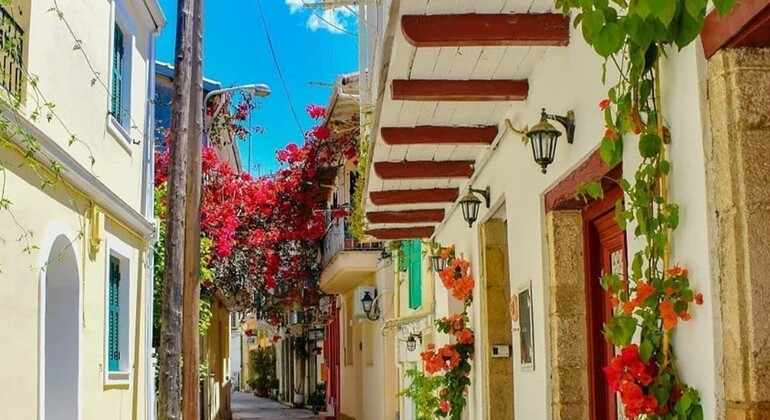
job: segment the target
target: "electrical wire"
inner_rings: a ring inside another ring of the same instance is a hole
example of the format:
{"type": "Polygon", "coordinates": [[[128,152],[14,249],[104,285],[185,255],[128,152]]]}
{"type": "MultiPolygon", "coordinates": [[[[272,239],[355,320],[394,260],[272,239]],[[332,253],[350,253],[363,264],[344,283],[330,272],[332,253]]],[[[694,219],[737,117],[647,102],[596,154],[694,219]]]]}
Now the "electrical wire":
{"type": "Polygon", "coordinates": [[[305,134],[301,124],[295,107],[281,69],[276,55],[262,7],[261,0],[257,0],[257,3],[264,29],[269,49],[276,68],[277,72],[291,109],[292,114],[302,137],[304,138],[305,134]]]}
{"type": "Polygon", "coordinates": [[[343,33],[353,36],[358,36],[358,34],[347,30],[344,28],[332,23],[319,14],[313,9],[313,5],[309,4],[304,0],[301,0],[304,6],[308,7],[312,14],[316,16],[317,18],[331,27],[343,33]]]}

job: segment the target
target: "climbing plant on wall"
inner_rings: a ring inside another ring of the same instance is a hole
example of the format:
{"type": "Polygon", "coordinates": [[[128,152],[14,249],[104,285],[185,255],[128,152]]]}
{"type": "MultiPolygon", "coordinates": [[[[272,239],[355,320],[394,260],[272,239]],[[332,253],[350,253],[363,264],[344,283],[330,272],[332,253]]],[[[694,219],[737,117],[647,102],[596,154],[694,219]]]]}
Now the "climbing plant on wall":
{"type": "MultiPolygon", "coordinates": [[[[608,97],[600,102],[606,128],[600,147],[601,158],[611,166],[618,164],[628,143],[635,141],[641,161],[632,178],[620,179],[618,183],[625,193],[625,201],[616,204],[616,219],[622,228],[633,227],[634,236],[643,240],[643,248],[634,254],[627,278],[617,274],[603,275],[602,285],[612,296],[613,316],[605,328],[605,338],[621,350],[604,369],[611,390],[619,394],[626,417],[653,419],[703,419],[703,412],[698,391],[682,381],[678,374],[671,336],[679,321],[689,321],[691,304],[702,304],[703,297],[691,289],[688,270],[670,264],[671,232],[679,225],[679,206],[668,199],[667,182],[672,166],[666,155],[666,146],[671,140],[670,130],[664,122],[659,63],[675,47],[683,49],[696,39],[704,23],[709,0],[556,0],[556,6],[566,13],[575,10],[575,25],[580,26],[584,39],[604,61],[601,77],[605,83],[608,63],[618,80],[608,89],[608,97]]],[[[579,187],[578,192],[599,199],[603,194],[601,184],[594,182],[579,187]]],[[[719,14],[727,13],[737,0],[712,0],[719,14]]]]}
{"type": "Polygon", "coordinates": [[[450,342],[437,349],[434,343],[427,344],[427,351],[421,353],[425,372],[413,371],[408,373],[412,380],[412,385],[399,394],[410,398],[418,404],[418,413],[432,412],[435,417],[448,418],[455,420],[461,419],[463,410],[467,404],[466,395],[470,384],[471,361],[474,353],[475,334],[470,327],[468,311],[473,299],[472,294],[475,282],[470,273],[470,261],[454,257],[454,247],[441,249],[441,256],[448,260],[447,265],[439,274],[442,283],[452,296],[464,304],[461,312],[436,320],[437,331],[450,336],[450,342]],[[435,390],[438,390],[438,398],[432,398],[435,390]]]}

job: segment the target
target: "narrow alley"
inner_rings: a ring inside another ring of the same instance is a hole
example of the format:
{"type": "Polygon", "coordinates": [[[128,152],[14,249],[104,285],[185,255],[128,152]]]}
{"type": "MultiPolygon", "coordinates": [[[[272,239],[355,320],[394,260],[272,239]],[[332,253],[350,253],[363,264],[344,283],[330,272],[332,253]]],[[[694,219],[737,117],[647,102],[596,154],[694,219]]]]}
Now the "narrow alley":
{"type": "Polygon", "coordinates": [[[232,396],[232,404],[233,420],[275,420],[279,419],[288,420],[313,419],[318,417],[310,411],[301,409],[291,409],[271,399],[255,397],[254,395],[240,392],[235,392],[232,396]]]}

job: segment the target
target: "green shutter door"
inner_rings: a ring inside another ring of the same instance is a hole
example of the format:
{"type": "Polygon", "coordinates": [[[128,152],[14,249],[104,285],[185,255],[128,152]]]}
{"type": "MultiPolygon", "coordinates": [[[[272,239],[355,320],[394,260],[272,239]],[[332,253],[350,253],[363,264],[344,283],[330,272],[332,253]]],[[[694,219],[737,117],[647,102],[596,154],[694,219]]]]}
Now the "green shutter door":
{"type": "Polygon", "coordinates": [[[112,87],[110,109],[111,114],[122,124],[123,120],[121,109],[122,108],[123,78],[123,69],[124,47],[123,34],[116,23],[114,30],[113,54],[112,77],[112,87]]]}
{"type": "Polygon", "coordinates": [[[108,323],[108,367],[109,371],[119,371],[120,367],[119,334],[119,315],[120,311],[119,304],[120,263],[116,257],[110,256],[109,272],[108,323]]]}
{"type": "Polygon", "coordinates": [[[416,309],[420,307],[422,303],[421,289],[422,281],[422,259],[421,240],[409,240],[408,255],[409,285],[409,307],[412,309],[416,309]]]}

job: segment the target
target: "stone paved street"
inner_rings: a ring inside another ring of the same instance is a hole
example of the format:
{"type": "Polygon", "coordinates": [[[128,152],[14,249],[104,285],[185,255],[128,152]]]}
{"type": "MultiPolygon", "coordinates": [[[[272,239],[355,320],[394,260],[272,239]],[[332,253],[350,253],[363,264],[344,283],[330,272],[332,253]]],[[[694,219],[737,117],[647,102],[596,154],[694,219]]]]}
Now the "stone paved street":
{"type": "Polygon", "coordinates": [[[282,405],[275,401],[269,399],[256,397],[251,394],[236,392],[232,396],[232,404],[233,420],[264,420],[290,420],[313,419],[318,418],[311,411],[299,409],[291,409],[282,405]]]}

